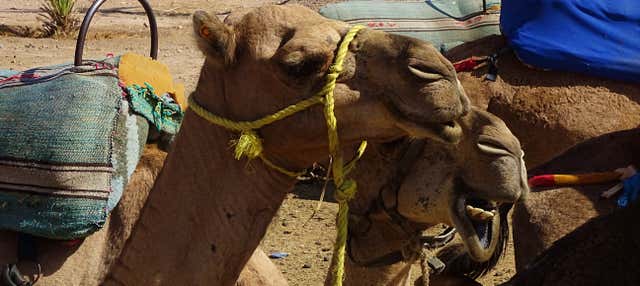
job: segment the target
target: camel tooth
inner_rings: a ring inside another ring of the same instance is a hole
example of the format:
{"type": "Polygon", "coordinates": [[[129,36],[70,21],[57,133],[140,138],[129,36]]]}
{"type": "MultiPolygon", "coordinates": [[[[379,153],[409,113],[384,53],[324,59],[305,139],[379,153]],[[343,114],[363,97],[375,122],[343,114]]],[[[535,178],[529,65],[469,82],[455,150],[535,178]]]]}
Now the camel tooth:
{"type": "Polygon", "coordinates": [[[472,219],[478,221],[486,221],[493,218],[494,216],[495,215],[493,211],[487,211],[483,209],[474,207],[469,205],[466,205],[466,211],[468,216],[472,219]]]}

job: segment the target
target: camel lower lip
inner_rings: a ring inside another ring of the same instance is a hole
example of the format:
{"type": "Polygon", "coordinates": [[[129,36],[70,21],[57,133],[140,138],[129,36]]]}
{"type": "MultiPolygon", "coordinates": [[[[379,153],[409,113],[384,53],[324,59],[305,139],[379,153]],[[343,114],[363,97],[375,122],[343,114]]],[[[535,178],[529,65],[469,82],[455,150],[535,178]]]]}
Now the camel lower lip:
{"type": "Polygon", "coordinates": [[[417,138],[430,138],[443,141],[446,143],[458,143],[462,136],[462,129],[460,125],[453,120],[437,122],[430,121],[430,119],[414,114],[409,114],[401,112],[399,107],[393,101],[388,101],[387,107],[399,122],[401,127],[402,127],[408,132],[410,136],[417,138]]]}
{"type": "Polygon", "coordinates": [[[417,123],[409,121],[405,121],[404,125],[411,136],[418,138],[430,138],[440,140],[446,143],[457,143],[460,139],[462,135],[462,129],[460,125],[456,122],[434,123],[417,123]]]}
{"type": "Polygon", "coordinates": [[[492,237],[491,227],[495,216],[495,209],[490,202],[478,199],[465,199],[465,216],[472,224],[476,235],[483,249],[487,249],[489,248],[492,237]]]}
{"type": "Polygon", "coordinates": [[[478,262],[485,262],[493,255],[498,239],[500,223],[500,214],[497,210],[495,204],[484,200],[469,198],[465,193],[459,195],[454,201],[452,207],[452,220],[461,237],[464,244],[471,258],[478,262]],[[468,207],[475,208],[480,208],[493,214],[490,218],[481,219],[477,217],[473,217],[469,215],[470,212],[468,207]]]}

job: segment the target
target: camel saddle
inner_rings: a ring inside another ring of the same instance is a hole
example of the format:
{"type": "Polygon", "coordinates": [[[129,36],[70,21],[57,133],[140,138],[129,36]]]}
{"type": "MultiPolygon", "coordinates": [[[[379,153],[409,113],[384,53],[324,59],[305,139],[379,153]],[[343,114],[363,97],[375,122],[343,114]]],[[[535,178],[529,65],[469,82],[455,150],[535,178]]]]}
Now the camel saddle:
{"type": "Polygon", "coordinates": [[[21,72],[0,71],[0,133],[4,137],[0,142],[0,229],[52,239],[71,240],[85,237],[101,228],[121,197],[129,178],[135,169],[150,131],[171,134],[176,134],[183,112],[174,99],[167,96],[173,87],[167,83],[168,70],[154,69],[147,62],[151,59],[129,54],[98,61],[86,60],[80,65],[67,64],[36,68],[21,72]],[[166,95],[157,96],[158,89],[166,95]]]}

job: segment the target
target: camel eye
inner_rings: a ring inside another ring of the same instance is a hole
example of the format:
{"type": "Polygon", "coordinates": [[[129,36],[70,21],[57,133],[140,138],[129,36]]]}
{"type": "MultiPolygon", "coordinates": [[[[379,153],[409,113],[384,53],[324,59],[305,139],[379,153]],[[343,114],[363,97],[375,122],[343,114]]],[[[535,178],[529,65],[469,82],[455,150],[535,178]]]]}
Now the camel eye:
{"type": "Polygon", "coordinates": [[[295,77],[304,77],[313,75],[324,71],[327,67],[327,58],[325,54],[320,54],[316,53],[312,54],[305,54],[301,51],[295,51],[284,56],[280,62],[280,64],[284,71],[289,75],[295,77]]]}
{"type": "Polygon", "coordinates": [[[501,156],[507,156],[512,154],[506,146],[501,142],[492,137],[485,135],[480,135],[477,144],[478,148],[482,151],[488,154],[496,155],[501,156]]]}
{"type": "Polygon", "coordinates": [[[410,64],[409,63],[408,68],[409,70],[412,74],[421,79],[429,81],[436,81],[442,79],[443,77],[441,74],[434,70],[428,67],[422,65],[410,64]]]}
{"type": "Polygon", "coordinates": [[[413,57],[409,57],[407,64],[407,67],[410,73],[417,77],[418,79],[427,81],[431,82],[440,80],[444,78],[443,74],[447,72],[441,68],[443,67],[435,65],[435,63],[426,60],[413,57]]]}

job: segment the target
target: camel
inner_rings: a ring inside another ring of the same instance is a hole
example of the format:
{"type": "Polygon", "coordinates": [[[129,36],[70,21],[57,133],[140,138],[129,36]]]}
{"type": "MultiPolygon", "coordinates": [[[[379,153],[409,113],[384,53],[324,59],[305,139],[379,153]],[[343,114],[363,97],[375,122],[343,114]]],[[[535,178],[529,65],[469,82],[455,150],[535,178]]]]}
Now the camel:
{"type": "MultiPolygon", "coordinates": [[[[76,249],[56,249],[41,258],[47,272],[38,285],[233,285],[258,244],[285,195],[295,185],[295,179],[269,167],[260,160],[236,160],[229,148],[229,141],[238,137],[234,132],[208,122],[189,109],[172,149],[135,223],[127,225],[132,229],[128,238],[117,232],[119,223],[131,222],[129,205],[123,203],[119,208],[126,214],[114,214],[103,230],[91,236],[76,249]],[[107,237],[120,236],[122,241],[107,243],[107,237]]],[[[199,45],[206,55],[197,87],[192,95],[207,111],[235,120],[251,120],[269,114],[312,95],[322,86],[337,45],[349,28],[345,23],[328,20],[303,6],[260,6],[233,24],[224,24],[204,12],[194,13],[194,27],[199,45]]],[[[461,129],[456,120],[469,111],[469,103],[451,64],[431,46],[419,40],[372,30],[362,30],[349,46],[344,67],[335,90],[336,108],[342,150],[348,157],[363,138],[375,142],[388,142],[401,137],[430,138],[452,143],[460,141],[461,129]]],[[[327,162],[327,145],[325,121],[320,106],[316,106],[260,129],[264,155],[277,165],[290,170],[301,170],[315,162],[327,162]]],[[[0,263],[14,260],[15,234],[2,233],[0,263]]]]}
{"type": "MultiPolygon", "coordinates": [[[[576,144],[590,138],[611,132],[633,128],[640,126],[640,84],[622,82],[575,73],[556,71],[543,71],[526,66],[519,61],[512,51],[507,50],[500,55],[498,61],[499,75],[496,82],[483,81],[486,69],[458,73],[459,78],[465,89],[478,94],[480,106],[487,106],[488,111],[500,117],[520,140],[527,155],[526,162],[531,169],[551,159],[576,144]],[[540,140],[540,138],[551,138],[554,140],[540,140]]],[[[454,62],[474,55],[479,56],[492,54],[507,46],[503,37],[492,36],[464,44],[447,52],[446,57],[454,62]]]]}
{"type": "MultiPolygon", "coordinates": [[[[476,95],[481,106],[487,106],[488,110],[500,117],[520,140],[527,155],[525,159],[529,168],[533,167],[531,173],[609,170],[626,166],[625,160],[610,160],[605,156],[593,155],[581,158],[566,150],[577,144],[595,137],[600,138],[588,141],[576,149],[585,148],[617,137],[616,133],[605,135],[612,132],[640,127],[640,97],[640,85],[615,81],[578,74],[555,71],[541,71],[524,66],[511,51],[507,51],[500,56],[498,64],[500,75],[496,82],[482,81],[484,70],[457,73],[465,89],[476,95]],[[544,163],[561,154],[574,164],[565,169],[540,167],[536,166],[557,166],[556,162],[544,163]],[[589,168],[575,169],[581,159],[589,168]]],[[[599,200],[597,191],[601,186],[585,187],[532,192],[527,200],[515,206],[513,220],[515,251],[517,269],[520,270],[538,254],[560,238],[593,217],[610,212],[613,208],[612,202],[599,200]]],[[[486,55],[494,53],[506,45],[502,37],[488,37],[453,49],[446,54],[450,60],[455,61],[474,55],[486,55]]],[[[597,149],[594,154],[601,154],[597,149]]],[[[625,154],[630,151],[621,151],[625,154]]]]}
{"type": "MultiPolygon", "coordinates": [[[[559,239],[571,232],[592,218],[610,213],[616,208],[614,199],[604,200],[600,198],[600,193],[613,186],[615,182],[607,184],[577,186],[568,188],[560,188],[535,190],[531,193],[527,202],[515,208],[513,218],[514,245],[517,270],[522,270],[537,256],[559,239]]],[[[640,162],[640,149],[637,145],[637,141],[640,136],[640,129],[614,132],[593,138],[577,145],[550,161],[530,171],[532,175],[555,173],[585,173],[599,171],[609,171],[632,164],[637,166],[640,162]]]]}
{"type": "MultiPolygon", "coordinates": [[[[38,281],[38,285],[89,285],[96,283],[93,271],[99,270],[101,266],[99,263],[111,263],[123,246],[130,234],[157,176],[162,168],[167,153],[153,144],[149,144],[145,148],[137,167],[118,206],[114,209],[107,225],[101,230],[87,238],[80,246],[66,246],[60,243],[49,241],[44,245],[38,245],[42,248],[43,259],[48,261],[43,267],[45,277],[38,281]],[[77,267],[86,271],[83,276],[76,274],[81,272],[72,268],[77,267]],[[66,272],[74,270],[71,274],[66,272]]],[[[262,250],[257,249],[243,270],[236,286],[263,285],[286,285],[286,280],[269,260],[262,250]]],[[[4,231],[0,233],[1,240],[0,247],[0,253],[6,256],[8,262],[15,261],[15,257],[9,256],[15,253],[16,234],[4,231]]],[[[31,267],[21,269],[31,271],[31,267]]],[[[23,264],[28,267],[32,265],[23,264]]]]}
{"type": "Polygon", "coordinates": [[[640,213],[640,207],[637,203],[628,207],[603,216],[594,218],[556,242],[547,250],[534,260],[530,266],[519,273],[507,285],[564,285],[570,286],[579,285],[612,285],[631,286],[640,284],[640,276],[637,270],[640,265],[640,260],[636,254],[640,252],[639,242],[640,236],[638,228],[630,227],[629,222],[636,221],[640,213]]]}
{"type": "Polygon", "coordinates": [[[460,120],[464,138],[455,146],[432,140],[426,140],[418,151],[406,151],[416,161],[407,166],[407,173],[399,178],[396,170],[403,167],[405,149],[395,145],[409,145],[406,141],[371,146],[367,157],[363,159],[361,167],[354,171],[354,178],[358,178],[361,183],[361,191],[351,204],[351,213],[349,256],[346,267],[346,285],[409,285],[411,265],[420,257],[420,253],[408,253],[401,251],[409,246],[420,249],[420,245],[410,245],[426,228],[443,223],[456,227],[464,245],[460,252],[450,252],[445,261],[447,266],[445,275],[468,275],[475,278],[485,273],[495,265],[506,246],[509,230],[507,222],[507,213],[513,204],[525,197],[528,192],[526,173],[519,142],[499,118],[474,107],[471,112],[460,120]],[[397,201],[397,213],[407,220],[408,227],[402,227],[375,207],[380,203],[379,198],[385,183],[393,180],[403,180],[397,183],[397,192],[384,201],[397,201]],[[380,168],[373,164],[367,164],[369,160],[385,162],[393,168],[380,168]],[[383,259],[392,253],[403,254],[394,259],[383,259]],[[386,178],[386,180],[372,180],[375,178],[386,178]]]}
{"type": "MultiPolygon", "coordinates": [[[[640,231],[636,226],[635,222],[640,215],[640,201],[623,209],[613,209],[612,202],[596,202],[599,192],[607,189],[610,185],[595,185],[566,188],[557,188],[539,191],[543,195],[535,202],[540,204],[537,210],[529,211],[531,219],[545,222],[543,229],[525,229],[526,225],[520,223],[527,214],[515,213],[513,222],[516,251],[523,247],[530,251],[527,261],[516,261],[519,269],[517,275],[506,285],[640,285],[640,276],[637,270],[640,265],[640,231]],[[559,232],[564,235],[554,242],[550,234],[559,232]],[[567,210],[557,214],[558,205],[564,206],[567,210]],[[551,209],[546,213],[540,210],[546,207],[551,209]],[[575,197],[581,198],[576,202],[571,201],[575,197]],[[598,217],[590,218],[599,213],[604,213],[598,217]],[[552,197],[555,203],[551,202],[552,197]]],[[[581,171],[603,170],[632,163],[637,165],[640,161],[640,149],[637,143],[640,138],[640,130],[636,129],[607,134],[580,144],[533,171],[542,172],[558,170],[581,171]]]]}

